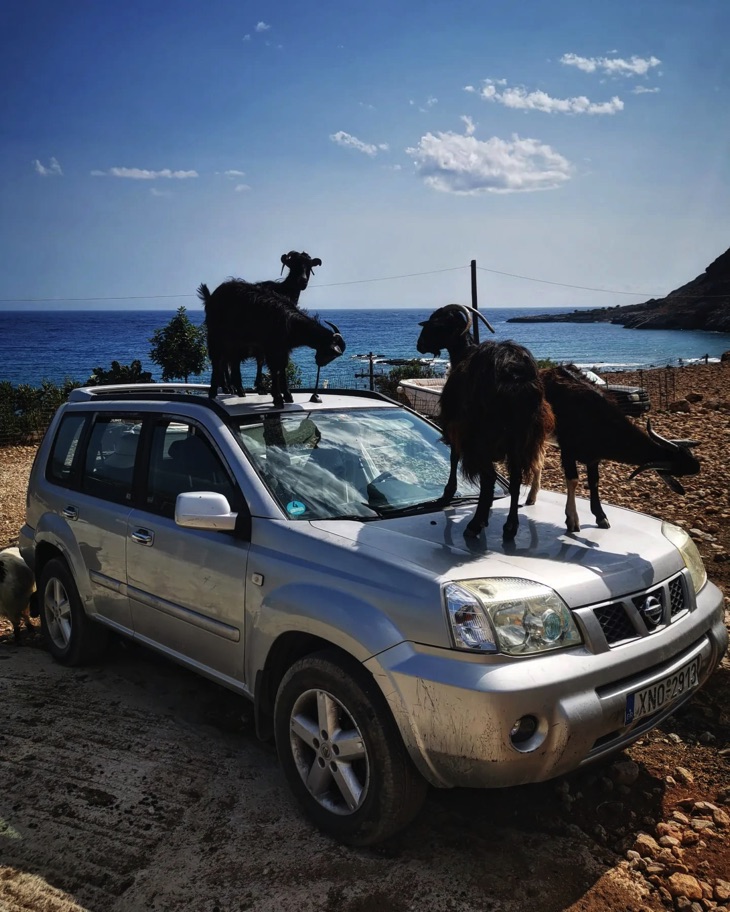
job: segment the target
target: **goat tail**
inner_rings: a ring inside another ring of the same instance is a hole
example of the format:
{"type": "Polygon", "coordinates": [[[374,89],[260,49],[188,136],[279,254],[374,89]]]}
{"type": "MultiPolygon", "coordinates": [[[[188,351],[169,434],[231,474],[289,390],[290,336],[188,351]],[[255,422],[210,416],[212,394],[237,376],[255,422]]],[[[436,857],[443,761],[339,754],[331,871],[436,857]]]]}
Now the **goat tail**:
{"type": "Polygon", "coordinates": [[[211,299],[211,294],[206,284],[202,283],[197,290],[197,294],[198,298],[202,301],[206,309],[211,299]]]}
{"type": "Polygon", "coordinates": [[[551,407],[547,401],[543,399],[531,415],[525,415],[522,420],[519,436],[519,442],[516,450],[510,448],[507,454],[507,463],[509,471],[520,471],[524,483],[533,485],[536,478],[540,479],[545,456],[545,450],[548,440],[555,430],[555,418],[551,407]]]}

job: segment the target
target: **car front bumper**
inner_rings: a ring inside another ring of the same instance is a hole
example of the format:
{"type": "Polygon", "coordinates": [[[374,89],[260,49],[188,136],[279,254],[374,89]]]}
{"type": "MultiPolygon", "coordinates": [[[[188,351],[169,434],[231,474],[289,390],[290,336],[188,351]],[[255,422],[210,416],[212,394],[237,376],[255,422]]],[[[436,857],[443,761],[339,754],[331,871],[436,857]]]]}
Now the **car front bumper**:
{"type": "Polygon", "coordinates": [[[659,632],[597,655],[580,648],[517,660],[402,643],[365,662],[384,692],[415,765],[431,784],[440,787],[505,787],[547,780],[622,749],[671,714],[708,679],[727,649],[728,635],[724,624],[721,592],[709,581],[698,595],[695,609],[659,632]],[[698,684],[661,708],[627,723],[627,699],[699,660],[698,684]],[[530,715],[538,721],[536,733],[522,744],[513,744],[509,736],[517,719],[530,715]]]}

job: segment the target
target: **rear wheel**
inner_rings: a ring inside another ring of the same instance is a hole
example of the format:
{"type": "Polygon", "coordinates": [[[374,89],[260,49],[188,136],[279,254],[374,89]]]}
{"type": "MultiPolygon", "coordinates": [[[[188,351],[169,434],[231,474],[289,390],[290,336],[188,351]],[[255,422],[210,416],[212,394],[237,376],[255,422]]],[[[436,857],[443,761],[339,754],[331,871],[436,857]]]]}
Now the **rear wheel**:
{"type": "Polygon", "coordinates": [[[381,841],[404,827],[416,816],[425,799],[427,784],[414,768],[386,702],[375,682],[359,664],[329,649],[300,659],[287,671],[278,690],[274,715],[277,752],[289,785],[310,819],[321,829],[343,842],[353,845],[368,845],[381,841]]]}
{"type": "Polygon", "coordinates": [[[38,587],[38,604],[43,634],[49,651],[57,661],[67,665],[79,665],[95,661],[101,657],[108,643],[109,635],[106,629],[88,618],[82,606],[80,597],[70,569],[62,559],[55,558],[48,561],[42,569],[38,587]]]}

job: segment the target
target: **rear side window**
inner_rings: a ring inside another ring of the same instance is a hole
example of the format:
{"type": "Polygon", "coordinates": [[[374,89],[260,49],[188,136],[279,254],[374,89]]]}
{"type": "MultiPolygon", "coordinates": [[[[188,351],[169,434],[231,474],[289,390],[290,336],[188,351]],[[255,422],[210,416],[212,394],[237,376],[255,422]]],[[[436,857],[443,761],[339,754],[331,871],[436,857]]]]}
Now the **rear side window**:
{"type": "Polygon", "coordinates": [[[47,472],[47,478],[65,486],[70,485],[74,466],[79,449],[79,444],[89,416],[81,414],[67,414],[61,422],[54,441],[47,472]]]}
{"type": "Polygon", "coordinates": [[[129,503],[132,498],[132,488],[136,455],[139,444],[141,427],[137,419],[115,416],[98,416],[91,431],[87,448],[82,483],[82,491],[118,503],[129,503]]]}

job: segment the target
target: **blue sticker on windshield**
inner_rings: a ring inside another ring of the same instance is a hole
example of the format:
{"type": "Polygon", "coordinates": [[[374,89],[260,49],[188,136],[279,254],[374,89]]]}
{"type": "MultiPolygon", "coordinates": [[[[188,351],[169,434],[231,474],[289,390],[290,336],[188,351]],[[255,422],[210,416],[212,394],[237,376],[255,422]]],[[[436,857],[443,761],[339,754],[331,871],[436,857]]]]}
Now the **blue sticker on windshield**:
{"type": "Polygon", "coordinates": [[[291,501],[286,505],[286,509],[289,514],[293,516],[297,516],[301,515],[306,512],[306,506],[302,502],[298,501],[291,501]]]}

